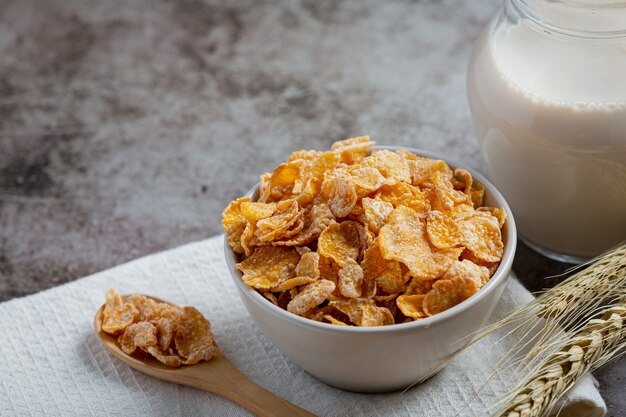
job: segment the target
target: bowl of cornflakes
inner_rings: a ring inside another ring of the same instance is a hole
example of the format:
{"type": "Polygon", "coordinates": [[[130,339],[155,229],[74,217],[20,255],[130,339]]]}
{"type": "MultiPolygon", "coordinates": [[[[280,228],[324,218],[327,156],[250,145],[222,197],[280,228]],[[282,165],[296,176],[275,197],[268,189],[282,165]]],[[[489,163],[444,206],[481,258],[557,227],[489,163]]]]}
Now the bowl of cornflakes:
{"type": "Polygon", "coordinates": [[[231,202],[223,213],[226,260],[236,289],[252,318],[272,343],[295,363],[320,380],[332,386],[355,392],[383,392],[402,389],[436,372],[443,362],[469,342],[471,336],[486,323],[501,295],[510,272],[516,247],[516,229],[511,211],[501,194],[481,175],[439,155],[415,149],[394,147],[376,147],[367,136],[335,142],[327,152],[307,150],[295,152],[272,172],[263,174],[258,185],[244,196],[231,202]]]}

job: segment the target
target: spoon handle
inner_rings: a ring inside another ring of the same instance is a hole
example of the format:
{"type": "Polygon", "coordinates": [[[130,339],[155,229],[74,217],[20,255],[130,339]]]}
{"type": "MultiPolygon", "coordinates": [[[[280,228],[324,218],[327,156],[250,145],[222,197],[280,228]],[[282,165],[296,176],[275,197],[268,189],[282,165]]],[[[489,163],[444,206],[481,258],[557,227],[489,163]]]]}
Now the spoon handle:
{"type": "Polygon", "coordinates": [[[193,366],[188,368],[193,377],[184,382],[189,385],[211,392],[229,399],[247,409],[258,417],[282,417],[286,416],[303,417],[316,417],[315,415],[275,395],[256,384],[242,374],[224,357],[220,355],[206,364],[211,367],[210,371],[206,370],[202,373],[202,367],[193,366]]]}

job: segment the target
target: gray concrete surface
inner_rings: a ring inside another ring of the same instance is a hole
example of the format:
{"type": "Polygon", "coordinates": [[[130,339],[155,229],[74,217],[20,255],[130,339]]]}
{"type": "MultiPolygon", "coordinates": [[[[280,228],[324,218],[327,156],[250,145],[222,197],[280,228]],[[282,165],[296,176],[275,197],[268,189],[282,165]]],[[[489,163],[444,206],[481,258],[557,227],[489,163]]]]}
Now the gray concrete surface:
{"type": "MultiPolygon", "coordinates": [[[[268,170],[297,148],[326,148],[333,140],[368,133],[381,143],[414,146],[450,155],[481,171],[483,164],[473,134],[465,97],[465,68],[473,41],[499,5],[499,0],[463,1],[244,1],[0,0],[0,301],[27,295],[141,256],[220,233],[220,212],[229,200],[250,188],[262,171],[268,170]]],[[[564,270],[566,266],[543,258],[521,245],[514,268],[528,287],[535,290],[556,283],[541,278],[564,270]]],[[[612,417],[626,415],[626,365],[623,360],[597,373],[612,417]]]]}

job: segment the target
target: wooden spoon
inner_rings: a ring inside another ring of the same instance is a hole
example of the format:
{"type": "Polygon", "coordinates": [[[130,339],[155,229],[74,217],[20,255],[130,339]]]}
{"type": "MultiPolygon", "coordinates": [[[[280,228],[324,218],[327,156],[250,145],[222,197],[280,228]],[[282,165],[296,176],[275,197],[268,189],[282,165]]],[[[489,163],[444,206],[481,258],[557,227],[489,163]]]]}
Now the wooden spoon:
{"type": "MultiPolygon", "coordinates": [[[[147,354],[145,358],[139,358],[125,354],[120,348],[116,337],[104,332],[101,328],[103,305],[95,315],[94,324],[97,335],[105,348],[115,357],[135,369],[156,378],[167,381],[208,391],[234,401],[259,417],[276,417],[291,416],[314,417],[316,416],[275,395],[256,384],[240,373],[221,352],[209,361],[203,361],[195,365],[187,366],[183,365],[178,368],[169,367],[161,363],[147,354]]],[[[159,302],[173,304],[154,297],[145,296],[159,302]]]]}

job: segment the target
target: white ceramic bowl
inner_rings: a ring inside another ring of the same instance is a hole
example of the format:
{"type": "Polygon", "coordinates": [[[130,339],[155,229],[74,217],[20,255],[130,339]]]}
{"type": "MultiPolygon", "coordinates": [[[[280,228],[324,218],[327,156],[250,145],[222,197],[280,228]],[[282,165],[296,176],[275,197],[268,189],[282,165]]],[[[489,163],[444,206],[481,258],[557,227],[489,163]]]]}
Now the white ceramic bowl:
{"type": "MultiPolygon", "coordinates": [[[[504,198],[488,180],[472,170],[465,167],[485,188],[485,205],[503,207],[507,215],[507,221],[503,229],[504,255],[499,267],[488,283],[473,296],[450,309],[431,317],[408,323],[374,327],[344,327],[310,320],[290,313],[276,306],[243,283],[240,272],[236,269],[237,257],[225,241],[226,260],[233,280],[240,296],[252,318],[273,344],[295,363],[320,380],[332,386],[351,391],[368,393],[392,391],[405,388],[423,377],[445,358],[459,350],[469,340],[464,337],[475,332],[483,326],[493,311],[502,293],[511,270],[516,247],[517,235],[512,213],[504,198]]],[[[378,149],[406,149],[418,155],[445,160],[452,168],[462,166],[440,155],[416,149],[385,146],[378,149]]],[[[256,198],[258,185],[247,194],[256,198]]]]}

